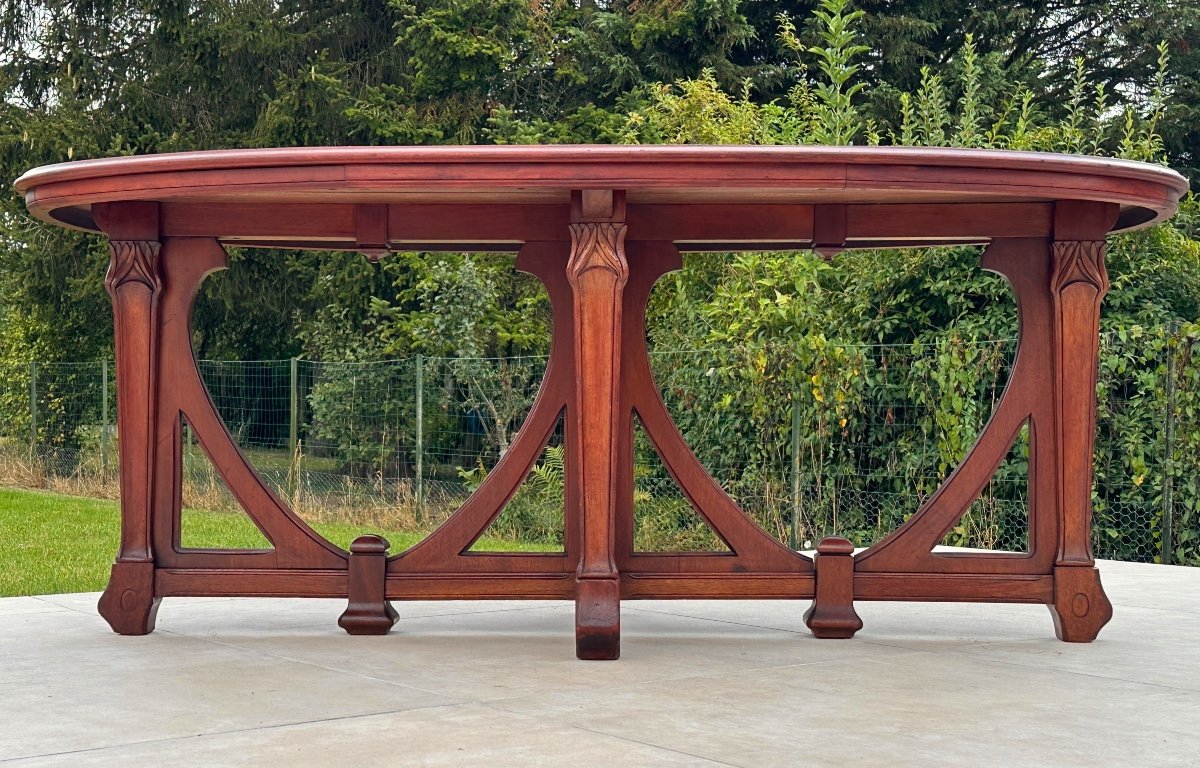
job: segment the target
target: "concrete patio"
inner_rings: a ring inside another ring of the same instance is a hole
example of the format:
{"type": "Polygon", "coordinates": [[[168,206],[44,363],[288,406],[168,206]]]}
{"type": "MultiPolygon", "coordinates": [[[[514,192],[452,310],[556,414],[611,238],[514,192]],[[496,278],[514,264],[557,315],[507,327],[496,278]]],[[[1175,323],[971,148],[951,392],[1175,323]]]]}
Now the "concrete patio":
{"type": "Polygon", "coordinates": [[[7,766],[143,765],[159,760],[171,766],[449,765],[1024,766],[1200,766],[1200,569],[1105,562],[1100,567],[1116,616],[1091,646],[1057,642],[1044,606],[859,603],[866,627],[853,641],[816,641],[802,625],[803,602],[639,602],[623,606],[623,658],[617,662],[579,662],[573,656],[572,609],[566,603],[400,603],[400,623],[389,637],[349,637],[335,626],[343,602],[179,598],[163,601],[156,633],[146,637],[116,637],[95,614],[95,594],[0,599],[0,764],[7,766]]]}

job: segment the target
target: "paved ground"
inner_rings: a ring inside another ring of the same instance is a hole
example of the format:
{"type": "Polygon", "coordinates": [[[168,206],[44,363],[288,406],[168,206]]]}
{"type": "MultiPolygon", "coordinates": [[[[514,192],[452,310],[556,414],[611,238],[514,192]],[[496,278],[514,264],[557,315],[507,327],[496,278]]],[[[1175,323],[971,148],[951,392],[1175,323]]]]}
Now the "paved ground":
{"type": "Polygon", "coordinates": [[[94,613],[96,594],[0,599],[0,766],[142,765],[161,760],[169,766],[452,766],[644,766],[677,765],[798,766],[1200,766],[1200,570],[1103,562],[1103,576],[1116,616],[1093,645],[1057,643],[1047,609],[1039,606],[859,604],[866,628],[852,641],[819,641],[809,637],[800,619],[805,603],[696,601],[626,603],[622,660],[614,663],[574,660],[571,606],[559,603],[398,603],[401,621],[390,637],[351,638],[335,627],[340,601],[165,600],[156,633],[140,639],[114,636],[94,613]]]}

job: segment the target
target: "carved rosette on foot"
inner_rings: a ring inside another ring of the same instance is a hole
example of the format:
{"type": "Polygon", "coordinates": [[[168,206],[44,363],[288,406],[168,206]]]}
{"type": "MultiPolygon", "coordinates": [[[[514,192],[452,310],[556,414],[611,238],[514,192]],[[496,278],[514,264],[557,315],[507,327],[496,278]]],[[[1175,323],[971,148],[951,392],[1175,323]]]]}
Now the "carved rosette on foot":
{"type": "Polygon", "coordinates": [[[615,556],[615,488],[617,484],[617,434],[621,349],[622,293],[630,273],[624,250],[624,194],[601,190],[587,190],[574,195],[571,226],[571,251],[566,270],[573,294],[575,340],[577,457],[582,504],[580,560],[577,570],[576,619],[576,646],[579,659],[603,660],[620,657],[620,585],[615,556]]]}
{"type": "Polygon", "coordinates": [[[160,600],[154,593],[154,562],[118,561],[111,568],[110,579],[98,602],[98,611],[114,632],[124,635],[144,635],[153,631],[160,600]]]}
{"type": "Polygon", "coordinates": [[[152,520],[152,487],[154,472],[153,418],[158,381],[159,303],[163,288],[156,205],[135,203],[102,207],[97,216],[107,219],[114,237],[110,240],[110,265],[105,282],[114,310],[114,339],[118,380],[118,407],[119,451],[121,466],[121,540],[110,581],[99,602],[98,611],[116,633],[134,635],[152,632],[159,601],[155,595],[152,520]]]}
{"type": "Polygon", "coordinates": [[[1056,568],[1054,576],[1054,603],[1050,606],[1057,638],[1066,642],[1087,643],[1093,641],[1112,616],[1113,608],[1102,587],[1097,569],[1071,566],[1056,568]]]}

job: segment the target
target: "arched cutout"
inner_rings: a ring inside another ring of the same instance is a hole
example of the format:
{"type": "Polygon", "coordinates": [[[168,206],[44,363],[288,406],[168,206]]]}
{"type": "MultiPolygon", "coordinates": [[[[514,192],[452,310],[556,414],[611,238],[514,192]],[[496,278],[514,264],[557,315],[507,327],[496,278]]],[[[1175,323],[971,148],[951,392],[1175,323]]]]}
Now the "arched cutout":
{"type": "Polygon", "coordinates": [[[943,538],[941,545],[993,551],[1027,553],[1029,545],[1029,514],[1030,492],[1029,486],[1030,430],[1027,422],[1022,428],[1006,456],[980,494],[954,526],[943,538]]]}
{"type": "Polygon", "coordinates": [[[994,241],[983,253],[982,267],[1005,276],[1017,301],[1019,321],[1019,343],[1005,388],[977,439],[951,473],[921,505],[916,513],[890,534],[856,557],[856,572],[927,572],[946,573],[989,572],[1000,567],[1010,572],[1044,573],[1054,560],[1058,533],[1057,516],[1048,511],[1055,506],[1054,437],[1053,387],[1053,343],[1050,324],[1042,321],[1050,311],[1048,242],[1039,238],[1013,238],[994,241]],[[1024,429],[1028,429],[1029,527],[1027,553],[931,553],[932,549],[951,531],[985,487],[1024,429]]]}
{"type": "Polygon", "coordinates": [[[225,486],[203,447],[197,440],[186,418],[180,416],[182,490],[178,546],[180,550],[235,551],[271,551],[273,547],[270,541],[238,504],[225,486]]]}
{"type": "MultiPolygon", "coordinates": [[[[473,554],[494,553],[509,551],[565,552],[565,535],[564,528],[567,468],[567,456],[562,438],[563,426],[561,416],[553,434],[512,498],[508,500],[480,537],[474,541],[468,551],[473,554]]],[[[471,475],[472,487],[478,487],[486,477],[486,472],[481,468],[471,475]]]]}
{"type": "MultiPolygon", "coordinates": [[[[968,452],[999,401],[1010,376],[1017,343],[1011,333],[976,343],[949,332],[925,339],[868,344],[840,340],[822,312],[788,309],[833,299],[833,293],[814,276],[852,267],[849,280],[873,254],[847,251],[829,266],[807,253],[769,254],[687,254],[681,275],[660,279],[650,296],[649,355],[655,385],[686,443],[723,491],[780,543],[799,549],[812,548],[823,536],[845,535],[859,546],[871,546],[904,523],[935,491],[968,452]]],[[[943,250],[937,259],[953,259],[958,270],[977,257],[972,249],[943,250]]],[[[1001,279],[979,289],[980,297],[1003,291],[1001,279]]]]}
{"type": "MultiPolygon", "coordinates": [[[[328,538],[344,548],[359,532],[377,532],[389,540],[393,554],[411,548],[448,519],[465,502],[472,489],[466,476],[476,472],[490,472],[512,445],[525,420],[546,369],[544,354],[516,354],[498,358],[413,356],[400,360],[323,362],[306,360],[199,364],[209,398],[261,483],[314,531],[328,532],[328,538]]],[[[513,281],[527,315],[548,318],[546,288],[528,273],[512,277],[511,254],[458,255],[454,254],[429,258],[490,260],[501,265],[494,271],[513,281]]],[[[529,339],[549,335],[531,332],[529,339]]]]}
{"type": "Polygon", "coordinates": [[[633,418],[633,437],[634,475],[633,498],[634,531],[633,544],[634,552],[648,553],[669,552],[695,552],[730,553],[729,547],[696,510],[666,469],[652,441],[647,436],[636,413],[633,418]]]}

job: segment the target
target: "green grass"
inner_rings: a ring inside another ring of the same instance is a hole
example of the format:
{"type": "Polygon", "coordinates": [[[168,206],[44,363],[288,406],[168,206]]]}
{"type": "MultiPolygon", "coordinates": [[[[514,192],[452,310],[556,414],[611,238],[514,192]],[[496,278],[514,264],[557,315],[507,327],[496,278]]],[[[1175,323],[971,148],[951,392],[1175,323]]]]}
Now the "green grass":
{"type": "MultiPolygon", "coordinates": [[[[48,594],[103,590],[119,542],[119,508],[116,502],[33,491],[0,488],[0,596],[48,594]]],[[[266,542],[246,515],[190,510],[185,512],[183,545],[233,549],[262,548],[266,542]]],[[[315,524],[311,526],[336,545],[347,549],[351,540],[364,533],[379,533],[389,541],[392,553],[404,550],[425,536],[418,532],[373,530],[349,524],[315,524]]],[[[476,551],[552,551],[553,545],[483,538],[472,548],[476,551]]]]}

